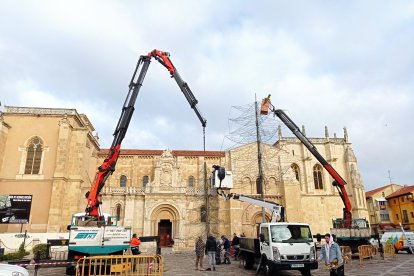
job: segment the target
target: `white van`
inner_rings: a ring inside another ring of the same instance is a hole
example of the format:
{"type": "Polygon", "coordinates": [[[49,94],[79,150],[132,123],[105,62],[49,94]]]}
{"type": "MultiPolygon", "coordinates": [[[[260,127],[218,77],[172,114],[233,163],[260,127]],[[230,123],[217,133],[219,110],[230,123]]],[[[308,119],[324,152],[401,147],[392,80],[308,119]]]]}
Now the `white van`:
{"type": "Polygon", "coordinates": [[[386,244],[384,243],[391,242],[395,245],[395,250],[397,254],[399,250],[404,251],[405,251],[410,254],[412,254],[414,249],[414,233],[410,231],[405,231],[405,239],[402,231],[387,231],[389,232],[384,232],[384,233],[381,238],[381,243],[386,244]]]}

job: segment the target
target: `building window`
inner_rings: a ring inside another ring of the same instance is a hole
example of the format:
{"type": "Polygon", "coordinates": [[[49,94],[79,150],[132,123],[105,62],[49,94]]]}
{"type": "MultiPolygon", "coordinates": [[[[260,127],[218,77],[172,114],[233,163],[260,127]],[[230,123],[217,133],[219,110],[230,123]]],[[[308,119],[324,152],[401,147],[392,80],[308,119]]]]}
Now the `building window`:
{"type": "Polygon", "coordinates": [[[314,183],[315,189],[323,189],[322,171],[322,167],[318,164],[317,164],[313,167],[313,171],[314,183]]]}
{"type": "Polygon", "coordinates": [[[414,212],[410,212],[411,216],[411,218],[414,218],[414,212]]]}
{"type": "Polygon", "coordinates": [[[386,204],[385,203],[387,202],[383,201],[379,201],[378,203],[379,205],[379,209],[382,210],[386,210],[386,204]]]}
{"type": "Polygon", "coordinates": [[[408,213],[407,210],[403,210],[403,221],[404,223],[408,223],[409,221],[408,217],[408,213]]]}
{"type": "Polygon", "coordinates": [[[116,211],[117,221],[119,221],[121,217],[121,204],[117,204],[116,207],[116,211]]]}
{"type": "Polygon", "coordinates": [[[402,196],[401,201],[404,202],[404,197],[403,198],[402,196]]]}
{"type": "Polygon", "coordinates": [[[189,176],[188,181],[188,187],[194,187],[194,177],[193,176],[189,176]]]}
{"type": "Polygon", "coordinates": [[[396,214],[396,219],[399,220],[399,216],[400,215],[396,214]]]}
{"type": "Polygon", "coordinates": [[[41,140],[39,137],[35,137],[31,139],[27,148],[27,154],[25,166],[25,174],[39,174],[41,162],[42,154],[42,149],[43,149],[41,140]]]}
{"type": "Polygon", "coordinates": [[[389,214],[380,214],[380,217],[381,221],[389,221],[390,219],[389,218],[389,214]]]}
{"type": "Polygon", "coordinates": [[[293,171],[295,175],[296,180],[299,181],[300,181],[300,170],[298,165],[294,163],[291,166],[291,168],[293,171]]]}
{"type": "Polygon", "coordinates": [[[146,187],[148,185],[149,181],[149,176],[144,176],[143,179],[143,187],[146,187]]]}
{"type": "Polygon", "coordinates": [[[263,189],[262,188],[262,182],[264,185],[264,179],[261,183],[261,179],[260,177],[256,179],[256,194],[262,194],[263,189]]]}
{"type": "Polygon", "coordinates": [[[205,206],[202,206],[200,209],[200,221],[203,222],[207,222],[207,210],[205,206]]]}
{"type": "Polygon", "coordinates": [[[393,202],[394,200],[394,204],[396,204],[396,200],[394,198],[393,202]]]}
{"type": "Polygon", "coordinates": [[[126,187],[127,179],[128,178],[124,175],[123,174],[120,178],[120,187],[126,187]]]}

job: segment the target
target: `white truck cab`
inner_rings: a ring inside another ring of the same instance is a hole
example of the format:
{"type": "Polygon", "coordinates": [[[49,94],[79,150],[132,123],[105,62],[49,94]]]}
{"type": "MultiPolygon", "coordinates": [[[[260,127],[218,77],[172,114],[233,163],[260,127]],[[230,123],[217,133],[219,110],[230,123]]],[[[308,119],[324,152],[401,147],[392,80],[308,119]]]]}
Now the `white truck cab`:
{"type": "MultiPolygon", "coordinates": [[[[272,213],[272,217],[271,222],[264,222],[260,224],[260,238],[254,238],[240,237],[240,252],[244,257],[244,266],[247,270],[253,268],[253,264],[257,264],[257,271],[262,269],[265,275],[274,275],[273,272],[280,270],[299,270],[302,275],[311,275],[311,269],[318,269],[318,264],[316,254],[316,247],[308,224],[304,223],[283,222],[285,219],[285,212],[284,207],[277,203],[259,198],[233,193],[226,194],[225,191],[233,187],[232,183],[222,185],[227,173],[224,168],[214,164],[214,184],[217,189],[217,193],[227,200],[231,199],[255,205],[266,209],[272,213]]],[[[228,182],[232,182],[231,178],[228,182]]]]}
{"type": "Polygon", "coordinates": [[[273,222],[268,223],[262,223],[260,226],[260,245],[261,265],[266,273],[279,270],[300,270],[303,275],[310,275],[310,270],[318,267],[315,244],[308,224],[303,223],[273,222]]]}

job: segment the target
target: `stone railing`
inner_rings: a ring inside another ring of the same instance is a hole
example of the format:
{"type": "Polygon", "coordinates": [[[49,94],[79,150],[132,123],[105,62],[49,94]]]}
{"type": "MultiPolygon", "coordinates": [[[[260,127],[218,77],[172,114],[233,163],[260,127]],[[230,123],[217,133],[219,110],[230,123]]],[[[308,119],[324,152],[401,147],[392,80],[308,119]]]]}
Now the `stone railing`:
{"type": "Polygon", "coordinates": [[[5,112],[13,113],[28,114],[35,114],[56,115],[66,115],[64,114],[71,115],[77,115],[76,110],[74,109],[54,108],[41,108],[27,107],[23,107],[5,106],[5,112]]]}
{"type": "MultiPolygon", "coordinates": [[[[192,187],[182,187],[160,186],[156,187],[148,186],[146,187],[105,187],[101,190],[103,194],[115,194],[122,195],[129,194],[133,195],[136,194],[140,194],[163,193],[175,194],[196,195],[204,195],[206,190],[192,187]]],[[[210,194],[214,194],[214,190],[209,190],[208,193],[210,194]]]]}

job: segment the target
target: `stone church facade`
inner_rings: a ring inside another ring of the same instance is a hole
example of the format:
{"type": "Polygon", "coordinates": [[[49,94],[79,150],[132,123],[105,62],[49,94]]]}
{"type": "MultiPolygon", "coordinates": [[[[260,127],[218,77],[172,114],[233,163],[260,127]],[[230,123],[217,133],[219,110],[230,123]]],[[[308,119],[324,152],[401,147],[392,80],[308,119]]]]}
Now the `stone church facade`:
{"type": "MultiPolygon", "coordinates": [[[[122,150],[114,173],[108,179],[102,191],[103,200],[102,211],[118,216],[120,225],[129,226],[140,236],[160,235],[162,245],[168,245],[173,239],[177,248],[192,248],[196,236],[209,232],[216,236],[235,233],[253,236],[257,235],[257,226],[262,220],[261,208],[235,200],[224,200],[210,184],[212,165],[222,165],[233,174],[233,192],[260,198],[260,191],[258,187],[257,142],[226,151],[147,150],[131,149],[122,150]]],[[[76,109],[5,107],[5,111],[0,116],[0,194],[31,194],[33,198],[30,222],[22,229],[31,232],[65,232],[72,215],[85,209],[86,203],[85,194],[90,188],[97,168],[102,162],[108,151],[99,147],[99,138],[93,135],[94,129],[86,115],[77,113],[76,109]]],[[[308,222],[314,234],[328,232],[333,219],[342,217],[343,204],[336,189],[331,185],[332,179],[306,148],[295,138],[283,136],[280,128],[275,145],[261,144],[264,178],[263,190],[265,199],[285,205],[287,221],[308,222]]],[[[357,161],[344,128],[344,138],[330,137],[326,128],[324,138],[310,138],[318,150],[348,183],[346,189],[351,200],[354,217],[368,217],[364,187],[359,173],[357,161]]],[[[0,224],[0,232],[19,232],[22,225],[0,224]]],[[[266,219],[270,219],[270,213],[266,213],[266,219]]]]}

